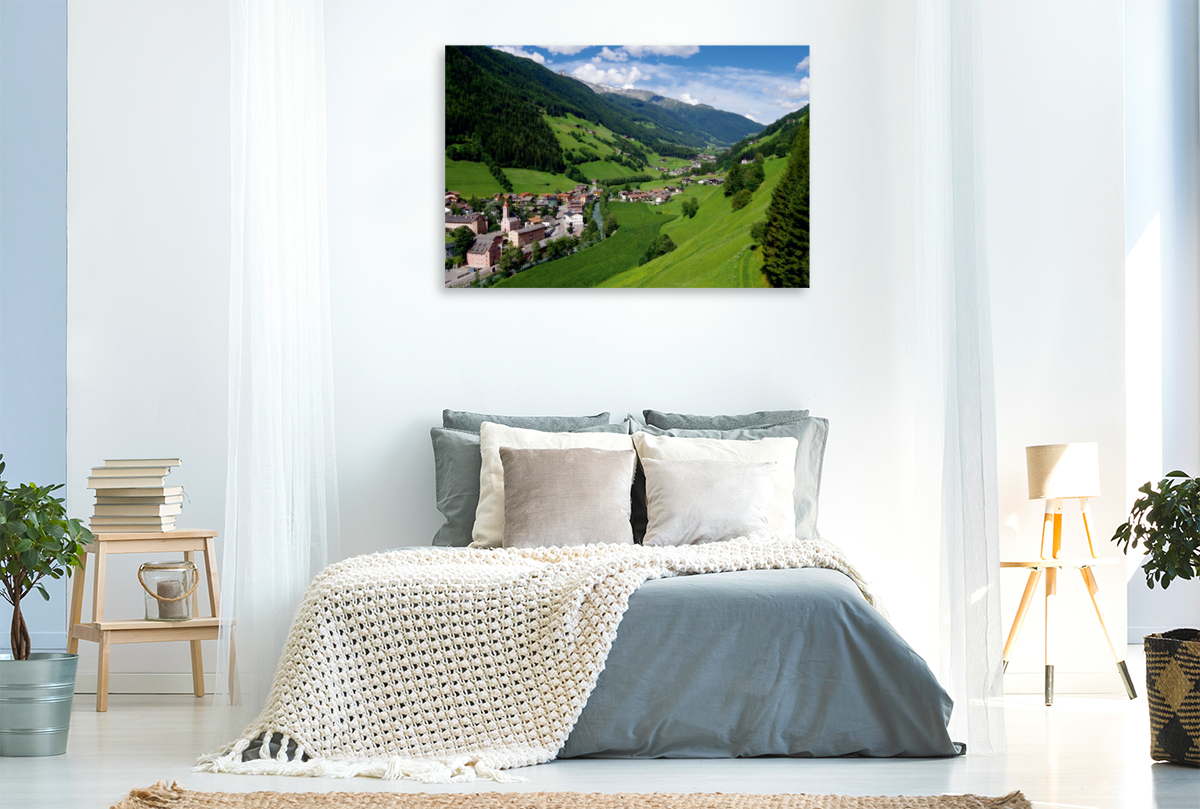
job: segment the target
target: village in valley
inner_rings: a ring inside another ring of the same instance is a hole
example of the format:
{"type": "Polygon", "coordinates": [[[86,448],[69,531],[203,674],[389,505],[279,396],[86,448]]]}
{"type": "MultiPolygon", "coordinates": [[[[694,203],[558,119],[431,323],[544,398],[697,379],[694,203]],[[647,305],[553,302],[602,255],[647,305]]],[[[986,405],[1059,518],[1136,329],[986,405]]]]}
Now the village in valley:
{"type": "MultiPolygon", "coordinates": [[[[446,270],[445,287],[475,286],[502,269],[505,247],[510,248],[509,266],[522,267],[571,254],[593,243],[584,238],[587,221],[596,216],[596,241],[607,237],[598,203],[609,195],[607,189],[594,182],[577,184],[570,192],[536,194],[528,192],[495,194],[485,200],[474,198],[464,200],[458,191],[445,191],[446,270]],[[467,244],[464,230],[469,231],[471,242],[467,244]],[[518,259],[512,249],[521,250],[522,256],[518,259]]],[[[651,189],[622,189],[611,195],[612,200],[659,205],[665,204],[692,184],[719,185],[724,181],[719,177],[694,179],[690,177],[680,177],[675,184],[651,189]]],[[[703,159],[715,160],[713,154],[699,155],[689,168],[704,171],[703,159]]],[[[680,175],[688,168],[663,169],[664,173],[680,175]]]]}

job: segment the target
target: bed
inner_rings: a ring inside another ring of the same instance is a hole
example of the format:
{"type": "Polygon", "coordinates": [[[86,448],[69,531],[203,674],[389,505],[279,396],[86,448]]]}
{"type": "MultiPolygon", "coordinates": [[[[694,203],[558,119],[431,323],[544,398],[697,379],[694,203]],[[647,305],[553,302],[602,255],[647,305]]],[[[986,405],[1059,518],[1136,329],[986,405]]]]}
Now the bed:
{"type": "Polygon", "coordinates": [[[646,411],[657,424],[608,424],[608,413],[573,419],[528,420],[446,411],[443,428],[433,430],[439,508],[447,518],[433,543],[470,548],[425,548],[346,560],[317,577],[301,607],[264,712],[239,740],[200,760],[201,769],[227,772],[461,780],[482,777],[511,780],[503,771],[557,758],[955,756],[965,751],[946,734],[953,703],[925,664],[877,609],[867,585],[839,549],[818,538],[815,513],[828,423],[799,410],[710,419],[646,411]]]}
{"type": "Polygon", "coordinates": [[[836,570],[807,568],[719,573],[648,580],[632,595],[597,683],[558,757],[650,758],[711,758],[765,756],[954,756],[960,752],[946,731],[953,704],[925,663],[867,601],[852,580],[836,570]]]}

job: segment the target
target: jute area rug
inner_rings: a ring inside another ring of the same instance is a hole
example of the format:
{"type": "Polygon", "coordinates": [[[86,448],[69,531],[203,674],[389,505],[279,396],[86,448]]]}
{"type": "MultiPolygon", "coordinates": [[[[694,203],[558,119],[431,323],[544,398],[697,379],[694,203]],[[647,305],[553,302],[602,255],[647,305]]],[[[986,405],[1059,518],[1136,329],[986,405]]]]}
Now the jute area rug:
{"type": "Polygon", "coordinates": [[[280,793],[276,792],[224,793],[197,792],[161,782],[149,788],[132,790],[129,796],[111,809],[985,809],[1032,809],[1030,804],[1018,791],[1002,797],[985,797],[973,795],[913,796],[850,796],[795,794],[760,795],[712,793],[666,794],[542,792],[428,793],[347,792],[325,793],[280,793]]]}

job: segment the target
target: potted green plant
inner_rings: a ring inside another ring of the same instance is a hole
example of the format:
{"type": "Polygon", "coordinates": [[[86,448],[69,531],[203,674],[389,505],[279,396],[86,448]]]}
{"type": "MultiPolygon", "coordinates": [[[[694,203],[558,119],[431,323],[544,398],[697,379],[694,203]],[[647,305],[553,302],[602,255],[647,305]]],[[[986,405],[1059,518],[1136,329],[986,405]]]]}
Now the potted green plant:
{"type": "MultiPolygon", "coordinates": [[[[35,590],[46,600],[50,599],[42,579],[57,579],[80,565],[85,545],[93,541],[92,533],[76,519],[67,519],[63,500],[53,495],[63,484],[41,486],[31,483],[12,488],[0,477],[0,595],[13,606],[10,640],[12,655],[0,655],[0,756],[58,755],[65,752],[78,658],[74,653],[32,653],[29,631],[21,610],[21,600],[35,590]]],[[[6,467],[0,454],[0,475],[6,467]]]]}
{"type": "MultiPolygon", "coordinates": [[[[1153,588],[1156,583],[1166,589],[1175,578],[1188,580],[1200,578],[1200,481],[1181,471],[1172,471],[1155,486],[1149,481],[1137,490],[1144,496],[1135,501],[1128,520],[1117,529],[1113,537],[1125,553],[1141,545],[1146,555],[1143,567],[1148,587],[1153,588]]],[[[1157,760],[1200,766],[1200,629],[1183,628],[1144,637],[1147,677],[1147,694],[1151,723],[1151,757],[1157,760]]]]}

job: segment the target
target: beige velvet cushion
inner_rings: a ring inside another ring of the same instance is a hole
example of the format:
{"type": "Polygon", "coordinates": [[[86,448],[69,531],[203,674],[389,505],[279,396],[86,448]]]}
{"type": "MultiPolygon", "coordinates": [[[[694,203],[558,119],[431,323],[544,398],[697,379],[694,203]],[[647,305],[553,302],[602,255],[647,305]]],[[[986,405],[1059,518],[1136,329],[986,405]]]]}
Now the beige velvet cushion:
{"type": "Polygon", "coordinates": [[[497,548],[503,545],[505,497],[504,474],[499,449],[503,446],[521,449],[547,449],[588,448],[610,450],[632,450],[632,440],[629,434],[599,433],[550,433],[483,422],[480,433],[481,468],[480,475],[480,493],[470,548],[497,548]]]}
{"type": "Polygon", "coordinates": [[[723,540],[744,536],[764,537],[769,535],[768,521],[775,492],[776,462],[749,463],[713,460],[658,460],[647,458],[642,461],[646,479],[648,526],[643,545],[689,545],[723,540]]]}
{"type": "Polygon", "coordinates": [[[632,436],[639,456],[643,463],[647,460],[715,460],[757,463],[773,462],[777,464],[773,473],[773,492],[768,508],[768,535],[784,538],[796,537],[793,492],[795,480],[794,468],[798,442],[793,437],[774,437],[747,441],[701,438],[667,437],[638,432],[632,436]]]}
{"type": "Polygon", "coordinates": [[[630,521],[631,487],[636,461],[635,450],[605,450],[586,448],[562,449],[523,449],[500,447],[499,452],[504,472],[505,521],[503,547],[571,546],[598,543],[634,544],[630,521]]]}

